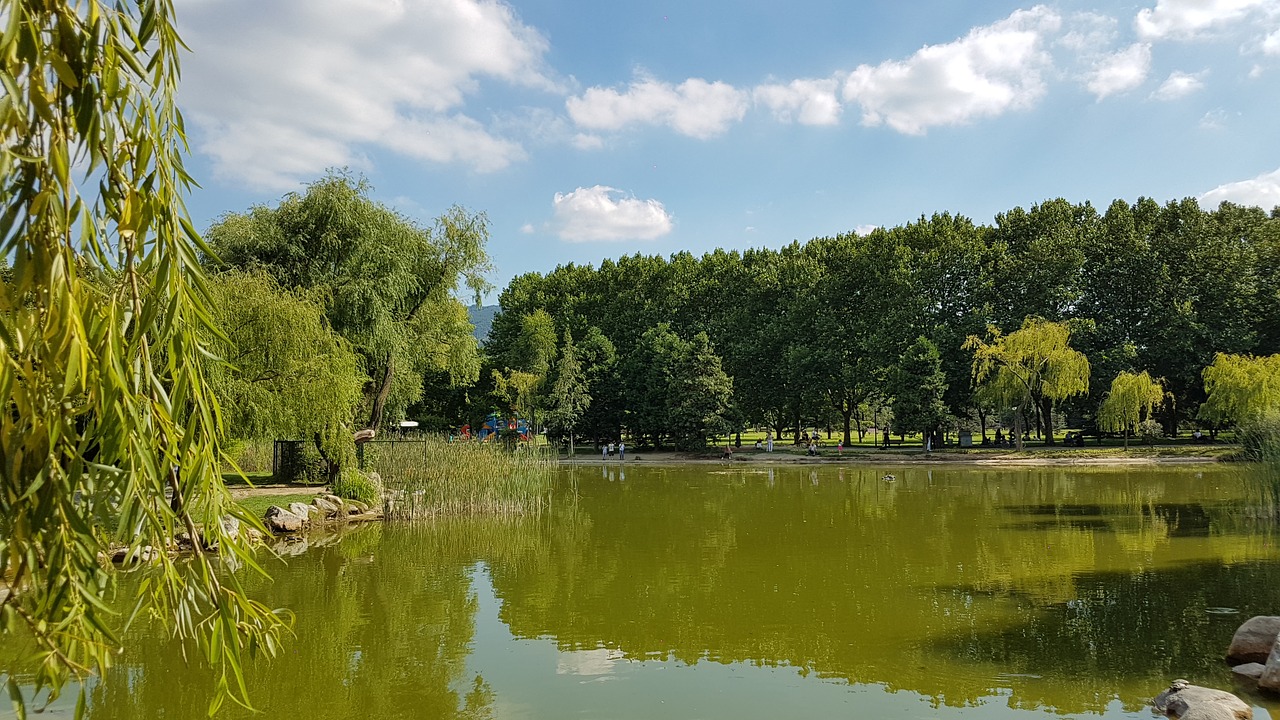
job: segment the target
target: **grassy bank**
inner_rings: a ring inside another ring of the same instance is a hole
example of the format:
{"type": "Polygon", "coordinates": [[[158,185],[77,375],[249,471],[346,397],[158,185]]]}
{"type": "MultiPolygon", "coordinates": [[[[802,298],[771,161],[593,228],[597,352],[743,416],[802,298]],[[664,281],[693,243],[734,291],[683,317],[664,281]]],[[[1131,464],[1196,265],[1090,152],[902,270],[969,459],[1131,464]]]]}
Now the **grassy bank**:
{"type": "Polygon", "coordinates": [[[388,517],[421,517],[445,515],[504,515],[536,513],[543,508],[557,462],[555,456],[540,451],[522,450],[510,451],[499,445],[474,442],[449,442],[437,435],[417,438],[369,442],[363,448],[365,470],[379,473],[385,490],[385,507],[388,517]]]}

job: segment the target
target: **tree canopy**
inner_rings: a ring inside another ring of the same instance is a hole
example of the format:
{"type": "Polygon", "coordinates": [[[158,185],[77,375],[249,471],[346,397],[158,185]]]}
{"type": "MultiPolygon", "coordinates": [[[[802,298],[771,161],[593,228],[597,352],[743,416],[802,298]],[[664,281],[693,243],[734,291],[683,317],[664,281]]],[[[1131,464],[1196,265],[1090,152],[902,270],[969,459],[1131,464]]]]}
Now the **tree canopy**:
{"type": "Polygon", "coordinates": [[[1124,371],[1115,376],[1108,393],[1099,410],[1098,417],[1098,425],[1102,430],[1123,432],[1127,448],[1130,432],[1138,426],[1144,415],[1149,416],[1164,398],[1164,391],[1160,384],[1151,378],[1146,371],[1135,373],[1124,371]]]}
{"type": "Polygon", "coordinates": [[[322,299],[329,325],[356,350],[367,378],[362,406],[363,426],[377,431],[386,416],[396,421],[421,394],[422,374],[428,370],[445,370],[454,378],[473,379],[480,371],[469,323],[457,321],[466,316],[455,294],[465,288],[477,293],[487,287],[483,274],[491,268],[485,249],[489,231],[486,217],[455,206],[440,216],[429,229],[370,199],[368,182],[342,173],[332,173],[309,186],[305,192],[287,195],[274,207],[257,206],[245,214],[226,214],[206,235],[213,252],[207,259],[214,268],[258,269],[271,275],[283,289],[306,289],[322,299]],[[438,322],[442,316],[454,322],[438,322]]]}

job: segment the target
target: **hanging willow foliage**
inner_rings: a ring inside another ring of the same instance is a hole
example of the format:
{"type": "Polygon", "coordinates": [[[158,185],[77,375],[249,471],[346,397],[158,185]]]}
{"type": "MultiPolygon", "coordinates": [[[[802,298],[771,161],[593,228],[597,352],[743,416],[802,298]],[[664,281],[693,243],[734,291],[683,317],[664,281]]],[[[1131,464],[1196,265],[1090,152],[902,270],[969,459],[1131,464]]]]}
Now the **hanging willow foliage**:
{"type": "Polygon", "coordinates": [[[0,638],[24,650],[5,671],[18,715],[24,717],[22,678],[55,697],[66,682],[105,669],[129,619],[154,617],[204,654],[220,687],[210,712],[227,696],[247,703],[240,665],[246,654],[275,651],[287,618],[248,598],[231,566],[259,571],[246,541],[218,521],[227,513],[248,522],[231,500],[219,476],[221,419],[201,368],[209,361],[198,339],[210,326],[209,299],[196,255],[205,249],[185,212],[183,197],[190,182],[181,162],[187,144],[175,100],[181,42],[175,31],[171,1],[0,0],[0,55],[3,209],[0,219],[0,254],[13,264],[0,293],[0,389],[7,407],[0,414],[0,638]],[[134,558],[154,557],[130,614],[114,613],[116,582],[104,553],[120,543],[134,558]],[[196,538],[193,556],[177,553],[176,536],[196,538]]]}

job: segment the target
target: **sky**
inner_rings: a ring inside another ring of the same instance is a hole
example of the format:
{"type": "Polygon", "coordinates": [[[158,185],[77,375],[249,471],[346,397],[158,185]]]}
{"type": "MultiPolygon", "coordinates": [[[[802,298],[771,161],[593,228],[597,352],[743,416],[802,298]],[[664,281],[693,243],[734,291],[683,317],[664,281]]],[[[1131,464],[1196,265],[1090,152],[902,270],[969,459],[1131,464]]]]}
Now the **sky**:
{"type": "Polygon", "coordinates": [[[176,0],[179,29],[188,46],[179,97],[192,147],[188,167],[199,184],[188,200],[197,228],[303,189],[331,169],[346,169],[368,179],[375,199],[424,225],[455,203],[489,217],[492,301],[513,276],[628,255],[778,247],[800,240],[899,225],[943,211],[991,224],[997,213],[1059,197],[1104,209],[1114,200],[1198,198],[1207,208],[1226,200],[1270,209],[1280,203],[1280,0],[1069,0],[1039,5],[997,0],[976,3],[951,0],[685,0],[681,2],[544,0],[176,0]]]}

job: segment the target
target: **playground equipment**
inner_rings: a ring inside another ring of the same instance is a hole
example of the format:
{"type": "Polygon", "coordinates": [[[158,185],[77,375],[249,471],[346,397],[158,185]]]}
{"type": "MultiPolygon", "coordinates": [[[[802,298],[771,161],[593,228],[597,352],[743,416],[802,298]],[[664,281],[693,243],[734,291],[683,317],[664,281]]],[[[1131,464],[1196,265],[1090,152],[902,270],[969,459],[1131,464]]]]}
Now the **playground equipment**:
{"type": "Polygon", "coordinates": [[[490,413],[476,435],[481,442],[486,442],[498,436],[503,429],[514,430],[519,434],[519,439],[526,442],[530,440],[530,431],[526,421],[519,418],[511,418],[504,420],[499,413],[490,413]]]}

